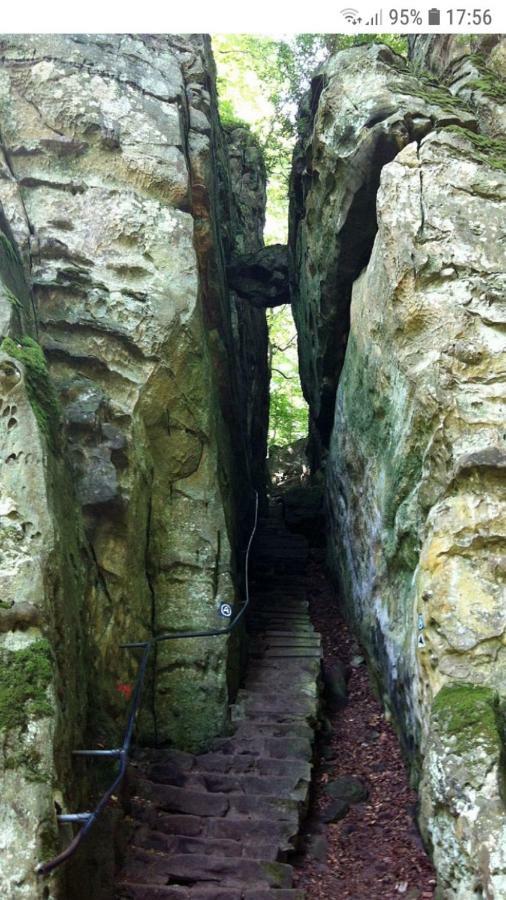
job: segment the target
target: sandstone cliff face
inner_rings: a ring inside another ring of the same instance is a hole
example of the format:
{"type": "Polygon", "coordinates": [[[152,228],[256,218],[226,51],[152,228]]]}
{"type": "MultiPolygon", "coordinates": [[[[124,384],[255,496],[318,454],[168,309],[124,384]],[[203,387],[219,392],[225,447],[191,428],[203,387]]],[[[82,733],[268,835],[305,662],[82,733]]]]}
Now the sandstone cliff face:
{"type": "Polygon", "coordinates": [[[60,442],[61,417],[42,351],[34,337],[34,313],[30,288],[25,277],[19,248],[0,208],[0,317],[3,337],[0,347],[0,789],[1,852],[0,891],[6,897],[32,898],[46,896],[34,873],[37,862],[55,852],[58,844],[54,800],[63,805],[79,801],[79,789],[70,768],[72,748],[83,740],[81,726],[86,717],[87,693],[84,672],[89,661],[83,627],[86,586],[86,553],[68,467],[62,457],[60,442]]]}
{"type": "MultiPolygon", "coordinates": [[[[3,854],[19,849],[11,871],[26,878],[26,896],[36,896],[29,876],[46,820],[54,827],[53,790],[72,780],[62,761],[81,742],[75,725],[86,725],[84,690],[92,693],[91,733],[104,741],[117,741],[126,720],[125,694],[137,671],[137,661],[117,645],[172,630],[220,628],[219,604],[240,602],[244,538],[252,523],[254,488],[263,492],[268,381],[265,314],[238,301],[226,286],[226,265],[233,252],[249,252],[261,246],[266,187],[258,150],[246,133],[224,136],[218,123],[212,55],[206,37],[2,36],[0,200],[4,210],[1,335],[32,336],[34,344],[3,344],[1,520],[7,530],[2,560],[10,592],[1,598],[2,664],[10,665],[10,653],[42,653],[39,710],[29,705],[17,731],[29,756],[35,743],[44,745],[43,778],[25,791],[30,765],[6,750],[4,802],[15,789],[27,806],[25,818],[2,834],[3,854]],[[23,359],[32,353],[37,366],[45,367],[42,346],[49,366],[46,382],[56,411],[49,427],[33,404],[23,359]],[[58,665],[60,649],[70,668],[64,684],[58,665]],[[61,746],[60,768],[50,762],[61,746]],[[64,726],[57,703],[66,709],[64,726]]],[[[228,684],[238,666],[237,638],[173,641],[158,646],[141,720],[144,738],[196,749],[223,731],[227,720],[228,684]]]]}
{"type": "MultiPolygon", "coordinates": [[[[295,159],[291,235],[295,313],[298,325],[303,383],[312,411],[315,459],[327,457],[326,472],[330,562],[342,581],[345,604],[367,647],[371,667],[399,723],[416,770],[421,774],[422,826],[435,855],[441,898],[498,897],[506,892],[506,810],[502,793],[503,740],[499,699],[505,692],[504,540],[506,523],[504,501],[504,319],[506,207],[506,145],[499,138],[500,98],[462,74],[479,64],[484,82],[491,76],[482,59],[459,58],[444,85],[407,71],[388,49],[356,48],[334,56],[314,89],[312,106],[295,159]]],[[[499,42],[489,43],[495,63],[504,58],[499,42]]],[[[430,59],[436,60],[438,38],[432,38],[430,59]]],[[[430,49],[416,50],[418,66],[430,49]]]]}

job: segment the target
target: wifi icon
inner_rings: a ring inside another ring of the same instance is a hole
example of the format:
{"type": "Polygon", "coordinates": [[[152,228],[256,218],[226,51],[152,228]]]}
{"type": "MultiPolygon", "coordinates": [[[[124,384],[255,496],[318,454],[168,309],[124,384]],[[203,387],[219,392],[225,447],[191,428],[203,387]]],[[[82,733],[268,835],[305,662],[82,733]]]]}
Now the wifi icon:
{"type": "Polygon", "coordinates": [[[359,14],[359,11],[351,8],[346,8],[339,11],[348,24],[355,25],[360,24],[362,20],[359,14]]]}

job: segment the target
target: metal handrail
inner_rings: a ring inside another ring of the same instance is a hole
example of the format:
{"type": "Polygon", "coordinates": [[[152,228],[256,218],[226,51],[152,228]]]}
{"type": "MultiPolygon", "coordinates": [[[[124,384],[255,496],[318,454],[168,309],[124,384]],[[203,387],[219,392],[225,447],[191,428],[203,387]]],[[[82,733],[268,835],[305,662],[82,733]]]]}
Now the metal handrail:
{"type": "Polygon", "coordinates": [[[103,794],[93,812],[57,815],[59,823],[82,822],[82,827],[65,850],[52,859],[38,865],[35,871],[39,876],[46,876],[72,856],[87,835],[115,792],[116,792],[126,773],[135,723],[140,703],[148,660],[152,648],[159,642],[182,638],[207,637],[229,634],[236,626],[243,616],[250,602],[249,585],[249,554],[257,527],[259,502],[258,492],[255,492],[255,512],[253,528],[248,541],[245,557],[245,601],[236,615],[226,627],[204,631],[168,632],[144,642],[130,642],[120,645],[121,648],[130,649],[142,648],[143,652],[132,697],[122,748],[107,750],[86,750],[74,751],[75,755],[115,758],[119,760],[118,772],[112,784],[103,794]]]}

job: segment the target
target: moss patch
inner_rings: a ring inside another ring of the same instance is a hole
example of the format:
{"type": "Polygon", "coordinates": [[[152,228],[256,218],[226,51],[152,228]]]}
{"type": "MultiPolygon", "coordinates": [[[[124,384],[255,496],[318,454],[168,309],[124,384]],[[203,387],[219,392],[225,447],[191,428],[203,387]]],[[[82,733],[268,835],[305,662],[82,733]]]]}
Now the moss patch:
{"type": "Polygon", "coordinates": [[[465,87],[472,90],[479,90],[485,95],[501,103],[506,102],[506,86],[495,72],[487,67],[484,57],[480,54],[474,54],[471,58],[479,73],[479,77],[467,83],[465,87]]]}
{"type": "Polygon", "coordinates": [[[460,126],[454,125],[444,129],[462,137],[471,143],[473,150],[473,157],[479,161],[485,163],[490,167],[496,169],[506,172],[506,139],[492,139],[482,134],[478,134],[460,126]]]}
{"type": "Polygon", "coordinates": [[[462,752],[471,752],[477,741],[486,746],[491,753],[497,754],[502,752],[502,743],[498,717],[498,700],[496,692],[489,688],[466,683],[446,685],[437,695],[433,703],[433,721],[441,733],[456,738],[457,742],[456,746],[462,752]]]}
{"type": "Polygon", "coordinates": [[[0,346],[1,351],[23,363],[26,370],[26,378],[27,390],[30,402],[39,426],[54,451],[58,451],[58,442],[57,438],[60,422],[60,409],[55,390],[50,378],[45,357],[42,349],[38,343],[32,338],[26,336],[17,341],[5,336],[0,346]]]}
{"type": "Polygon", "coordinates": [[[434,76],[424,73],[417,73],[416,78],[418,83],[408,86],[394,88],[398,93],[409,96],[416,96],[423,100],[429,104],[439,106],[442,110],[457,115],[465,114],[467,118],[471,112],[470,108],[460,99],[454,95],[441,83],[435,80],[434,76]]]}
{"type": "Polygon", "coordinates": [[[23,310],[23,305],[19,299],[5,284],[1,284],[1,290],[7,300],[12,306],[21,311],[23,310]]]}
{"type": "Polygon", "coordinates": [[[45,639],[41,639],[18,651],[0,650],[0,733],[16,728],[25,728],[29,720],[52,715],[54,711],[47,697],[47,690],[53,678],[53,666],[49,644],[45,639]]]}
{"type": "Polygon", "coordinates": [[[47,784],[51,784],[51,776],[41,770],[41,757],[37,750],[33,748],[25,748],[17,751],[6,756],[4,764],[6,770],[22,770],[23,777],[28,781],[32,783],[47,784]]]}
{"type": "Polygon", "coordinates": [[[0,250],[10,262],[13,266],[21,265],[21,259],[17,248],[0,229],[0,250]]]}

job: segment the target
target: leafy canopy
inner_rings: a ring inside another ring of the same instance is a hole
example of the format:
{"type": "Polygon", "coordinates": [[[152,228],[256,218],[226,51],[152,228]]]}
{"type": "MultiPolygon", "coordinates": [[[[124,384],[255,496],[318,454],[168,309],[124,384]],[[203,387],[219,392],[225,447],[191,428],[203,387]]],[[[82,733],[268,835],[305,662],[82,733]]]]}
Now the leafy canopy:
{"type": "MultiPolygon", "coordinates": [[[[297,110],[315,72],[331,53],[361,43],[384,42],[400,53],[406,54],[408,41],[400,35],[297,34],[280,36],[240,34],[213,34],[213,49],[217,65],[220,116],[224,124],[242,123],[249,125],[263,150],[268,178],[265,243],[287,243],[288,186],[292,155],[296,137],[297,110]]],[[[287,444],[307,434],[307,407],[300,388],[295,327],[290,309],[288,305],[269,312],[271,384],[270,423],[270,443],[287,444]]]]}

